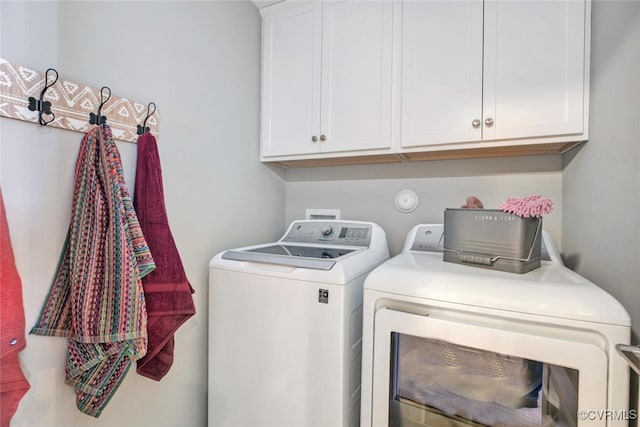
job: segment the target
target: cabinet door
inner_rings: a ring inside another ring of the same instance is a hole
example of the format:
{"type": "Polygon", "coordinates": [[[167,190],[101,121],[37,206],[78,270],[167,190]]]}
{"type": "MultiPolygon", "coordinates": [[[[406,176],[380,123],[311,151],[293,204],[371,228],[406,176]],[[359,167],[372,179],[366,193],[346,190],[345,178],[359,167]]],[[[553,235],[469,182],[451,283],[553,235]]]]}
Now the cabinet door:
{"type": "Polygon", "coordinates": [[[481,141],[483,128],[479,125],[482,103],[483,0],[435,0],[431,1],[404,1],[402,9],[402,35],[401,146],[406,147],[472,141],[481,141]]]}
{"type": "Polygon", "coordinates": [[[315,2],[286,8],[263,17],[262,114],[262,127],[261,134],[262,156],[271,156],[314,153],[319,151],[319,144],[311,140],[313,135],[317,136],[320,128],[320,111],[321,3],[315,2]]]}
{"type": "Polygon", "coordinates": [[[391,146],[392,34],[392,18],[393,2],[386,0],[323,1],[322,85],[321,133],[327,137],[321,144],[321,151],[326,152],[385,148],[391,146]]]}
{"type": "Polygon", "coordinates": [[[483,120],[492,119],[494,123],[491,127],[483,123],[483,139],[504,139],[579,134],[583,132],[584,110],[585,0],[547,1],[530,0],[522,1],[486,0],[485,5],[485,64],[483,120]]]}

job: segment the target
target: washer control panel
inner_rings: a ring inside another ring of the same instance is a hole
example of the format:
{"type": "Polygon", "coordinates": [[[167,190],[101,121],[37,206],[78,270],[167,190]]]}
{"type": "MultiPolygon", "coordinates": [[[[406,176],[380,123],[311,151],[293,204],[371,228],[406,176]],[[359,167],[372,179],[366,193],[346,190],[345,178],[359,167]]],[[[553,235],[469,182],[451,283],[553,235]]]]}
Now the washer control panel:
{"type": "Polygon", "coordinates": [[[368,247],[371,241],[371,236],[372,228],[370,224],[345,221],[328,221],[297,221],[292,224],[286,234],[281,240],[282,242],[293,243],[322,243],[334,245],[338,245],[359,246],[368,247]]]}

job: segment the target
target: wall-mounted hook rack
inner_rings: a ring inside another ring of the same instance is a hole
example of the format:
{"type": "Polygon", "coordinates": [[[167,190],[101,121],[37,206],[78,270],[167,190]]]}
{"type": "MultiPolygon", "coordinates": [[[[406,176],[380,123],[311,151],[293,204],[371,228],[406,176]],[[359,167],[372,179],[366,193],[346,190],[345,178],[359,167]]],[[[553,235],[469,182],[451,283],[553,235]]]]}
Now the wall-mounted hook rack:
{"type": "Polygon", "coordinates": [[[156,105],[154,102],[150,102],[147,107],[147,114],[142,125],[137,125],[137,134],[140,135],[150,131],[150,128],[146,126],[147,120],[155,113],[156,109],[156,105]],[[150,110],[153,105],[153,111],[150,110]]]}
{"type": "MultiPolygon", "coordinates": [[[[37,95],[47,86],[44,96],[50,107],[51,114],[56,116],[54,121],[47,121],[48,126],[84,133],[92,126],[87,119],[88,112],[98,110],[106,95],[102,90],[65,79],[61,75],[54,84],[48,84],[46,73],[21,65],[13,64],[0,57],[0,116],[39,124],[38,112],[29,109],[29,97],[34,97],[37,111],[37,95]]],[[[116,140],[136,143],[138,138],[137,127],[144,119],[149,110],[145,104],[113,95],[109,97],[108,102],[103,104],[99,114],[109,118],[109,125],[116,140]]],[[[157,138],[159,130],[159,114],[156,109],[145,125],[157,138]]]]}
{"type": "Polygon", "coordinates": [[[102,108],[111,97],[111,89],[106,86],[102,86],[100,93],[100,103],[98,107],[97,114],[90,113],[90,121],[89,119],[90,124],[102,125],[106,124],[106,116],[101,115],[102,108]],[[108,93],[105,99],[105,89],[108,93]]]}
{"type": "Polygon", "coordinates": [[[52,68],[50,68],[45,71],[45,80],[44,87],[41,92],[38,100],[33,97],[29,97],[28,100],[29,104],[27,108],[31,111],[38,111],[38,120],[41,125],[45,126],[55,120],[55,114],[51,110],[51,101],[44,101],[44,96],[48,89],[52,87],[57,81],[59,76],[56,70],[52,68]],[[55,76],[51,84],[48,82],[50,72],[54,72],[55,76]],[[43,114],[52,116],[50,120],[46,120],[43,118],[43,114]]]}

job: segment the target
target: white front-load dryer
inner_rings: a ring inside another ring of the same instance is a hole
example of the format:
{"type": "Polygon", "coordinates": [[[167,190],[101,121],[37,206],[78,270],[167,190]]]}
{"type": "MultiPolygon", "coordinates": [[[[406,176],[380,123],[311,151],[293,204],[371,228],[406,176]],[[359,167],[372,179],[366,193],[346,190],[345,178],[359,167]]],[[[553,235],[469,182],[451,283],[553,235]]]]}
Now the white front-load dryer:
{"type": "Polygon", "coordinates": [[[210,280],[209,327],[209,385],[208,406],[210,427],[359,427],[362,315],[362,296],[364,279],[371,270],[389,258],[385,232],[377,225],[369,222],[349,221],[304,220],[293,222],[283,237],[277,242],[225,251],[215,256],[209,264],[210,280]]]}
{"type": "Polygon", "coordinates": [[[621,355],[616,352],[616,345],[628,345],[630,338],[630,317],[620,303],[599,287],[565,267],[555,244],[547,233],[543,233],[542,267],[524,274],[509,273],[443,261],[441,242],[443,226],[426,224],[414,227],[409,234],[402,252],[373,271],[365,280],[364,301],[362,402],[362,427],[405,426],[502,426],[623,427],[637,415],[629,406],[629,368],[621,355]]]}

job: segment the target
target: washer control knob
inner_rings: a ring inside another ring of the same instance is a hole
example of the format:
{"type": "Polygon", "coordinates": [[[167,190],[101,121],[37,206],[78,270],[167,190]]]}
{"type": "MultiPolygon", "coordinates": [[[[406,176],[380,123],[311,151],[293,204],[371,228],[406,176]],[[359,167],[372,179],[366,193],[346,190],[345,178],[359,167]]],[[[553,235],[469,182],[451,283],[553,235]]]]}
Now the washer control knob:
{"type": "Polygon", "coordinates": [[[328,236],[332,234],[333,232],[333,230],[331,226],[327,225],[328,226],[324,226],[321,228],[321,232],[323,236],[328,236]]]}

